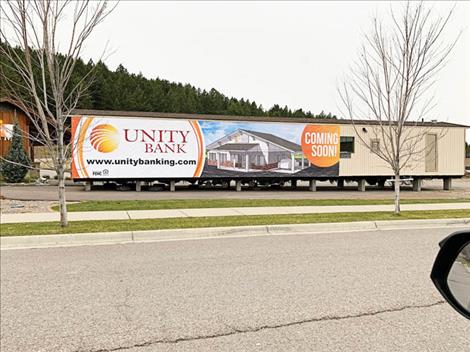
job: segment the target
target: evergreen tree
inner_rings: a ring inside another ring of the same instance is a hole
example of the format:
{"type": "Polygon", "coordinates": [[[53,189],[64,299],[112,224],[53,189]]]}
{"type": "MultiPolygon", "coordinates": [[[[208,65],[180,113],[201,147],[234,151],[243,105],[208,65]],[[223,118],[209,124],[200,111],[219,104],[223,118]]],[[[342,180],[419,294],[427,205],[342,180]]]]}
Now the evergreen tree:
{"type": "MultiPolygon", "coordinates": [[[[90,87],[77,104],[77,108],[86,109],[144,111],[205,114],[224,115],[314,118],[337,118],[330,113],[313,114],[310,111],[306,112],[301,109],[293,110],[286,106],[282,107],[276,103],[271,109],[267,110],[253,101],[226,96],[213,88],[208,91],[197,88],[188,84],[170,82],[159,78],[149,79],[140,74],[131,74],[121,63],[113,72],[101,61],[94,63],[91,59],[86,63],[78,59],[71,81],[73,83],[79,82],[88,71],[93,70],[92,75],[93,79],[90,87]]],[[[0,68],[7,71],[5,77],[21,81],[21,77],[10,74],[8,65],[2,65],[2,57],[0,57],[0,68]]],[[[0,96],[4,95],[2,92],[4,84],[0,80],[0,96]]],[[[18,55],[22,58],[22,52],[18,50],[18,55]]]]}
{"type": "Polygon", "coordinates": [[[22,141],[22,133],[18,125],[14,124],[13,133],[10,150],[4,158],[0,163],[0,173],[4,179],[8,182],[15,183],[21,182],[26,175],[31,164],[30,160],[25,151],[22,141]]]}

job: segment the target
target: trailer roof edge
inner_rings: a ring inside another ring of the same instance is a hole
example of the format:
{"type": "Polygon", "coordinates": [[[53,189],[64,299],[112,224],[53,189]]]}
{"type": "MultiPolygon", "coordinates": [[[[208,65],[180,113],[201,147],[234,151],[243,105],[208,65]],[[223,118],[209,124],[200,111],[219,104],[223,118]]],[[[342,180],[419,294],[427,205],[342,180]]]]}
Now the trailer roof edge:
{"type": "MultiPolygon", "coordinates": [[[[93,110],[86,109],[77,109],[72,111],[72,115],[90,115],[99,116],[122,117],[165,118],[203,120],[241,121],[268,122],[315,123],[344,124],[352,124],[377,125],[379,122],[372,120],[356,120],[352,121],[348,119],[323,119],[309,118],[287,117],[252,116],[219,115],[207,114],[177,113],[154,112],[134,111],[93,110]]],[[[470,126],[446,122],[410,122],[406,125],[413,126],[425,126],[470,128],[470,126]]]]}

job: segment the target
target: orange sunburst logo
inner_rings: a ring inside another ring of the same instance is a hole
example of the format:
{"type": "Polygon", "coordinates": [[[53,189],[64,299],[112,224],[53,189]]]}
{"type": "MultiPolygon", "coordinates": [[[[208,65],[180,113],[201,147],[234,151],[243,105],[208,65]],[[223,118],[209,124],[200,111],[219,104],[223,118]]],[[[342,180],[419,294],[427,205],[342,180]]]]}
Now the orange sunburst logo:
{"type": "Polygon", "coordinates": [[[118,130],[114,126],[107,124],[101,124],[94,127],[90,135],[90,141],[94,149],[100,152],[104,153],[108,153],[113,151],[117,148],[119,143],[119,139],[118,130]]]}

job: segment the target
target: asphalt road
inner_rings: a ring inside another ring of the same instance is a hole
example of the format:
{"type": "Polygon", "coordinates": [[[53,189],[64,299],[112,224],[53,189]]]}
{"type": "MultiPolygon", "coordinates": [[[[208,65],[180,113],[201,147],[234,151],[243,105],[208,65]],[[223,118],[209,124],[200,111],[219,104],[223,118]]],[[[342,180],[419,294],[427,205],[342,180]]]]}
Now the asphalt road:
{"type": "MultiPolygon", "coordinates": [[[[317,182],[317,192],[308,192],[308,183],[299,181],[299,185],[295,190],[287,186],[280,189],[260,188],[251,190],[245,187],[242,192],[237,192],[233,189],[225,190],[220,188],[208,189],[191,189],[184,186],[177,186],[176,192],[170,192],[166,190],[153,191],[145,190],[141,192],[108,190],[98,187],[90,192],[85,192],[83,186],[77,185],[67,185],[67,201],[103,200],[147,200],[170,199],[233,199],[238,198],[261,199],[380,199],[393,198],[393,188],[378,189],[374,186],[367,186],[366,192],[358,192],[356,183],[347,183],[344,189],[340,190],[329,182],[317,182]]],[[[402,199],[411,199],[452,198],[470,198],[470,178],[452,180],[453,189],[449,191],[442,190],[442,180],[427,180],[423,182],[422,192],[413,192],[411,186],[402,186],[402,199]]],[[[8,199],[25,200],[42,200],[57,201],[57,186],[24,185],[22,186],[0,186],[0,195],[8,199]]]]}
{"type": "Polygon", "coordinates": [[[465,268],[463,264],[456,261],[452,267],[449,273],[448,278],[448,283],[449,289],[457,301],[463,307],[470,311],[470,276],[469,269],[465,268]]]}
{"type": "Polygon", "coordinates": [[[172,241],[155,243],[1,251],[1,351],[331,351],[467,351],[470,343],[470,324],[442,300],[429,279],[430,270],[438,248],[438,241],[448,234],[448,229],[434,229],[230,238],[172,241]]]}

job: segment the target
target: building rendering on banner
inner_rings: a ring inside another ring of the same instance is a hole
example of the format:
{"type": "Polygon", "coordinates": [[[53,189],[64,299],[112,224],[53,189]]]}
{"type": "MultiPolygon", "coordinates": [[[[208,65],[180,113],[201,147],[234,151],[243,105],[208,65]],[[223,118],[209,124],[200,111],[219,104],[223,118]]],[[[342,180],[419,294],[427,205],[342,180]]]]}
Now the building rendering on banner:
{"type": "Polygon", "coordinates": [[[305,168],[305,166],[309,166],[309,162],[305,159],[300,145],[269,133],[238,129],[237,130],[213,142],[206,147],[208,155],[208,165],[227,170],[256,171],[266,170],[290,173],[294,173],[305,168]]]}

